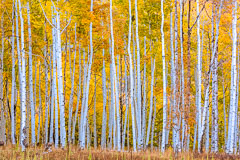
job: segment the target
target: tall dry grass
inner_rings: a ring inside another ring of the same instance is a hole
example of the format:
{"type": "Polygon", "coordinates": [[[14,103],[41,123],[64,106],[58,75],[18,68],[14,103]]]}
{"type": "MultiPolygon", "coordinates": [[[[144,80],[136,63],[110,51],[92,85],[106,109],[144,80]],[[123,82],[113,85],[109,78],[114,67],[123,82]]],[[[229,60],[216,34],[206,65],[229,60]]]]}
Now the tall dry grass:
{"type": "Polygon", "coordinates": [[[99,149],[95,150],[90,148],[87,150],[81,150],[79,147],[70,145],[64,149],[56,149],[53,147],[48,147],[50,146],[44,147],[45,146],[31,147],[27,148],[25,152],[22,152],[20,147],[16,146],[12,146],[4,146],[0,147],[0,160],[76,160],[132,160],[161,160],[176,159],[187,160],[198,159],[200,160],[205,159],[209,160],[216,159],[225,160],[240,159],[240,155],[230,155],[223,153],[214,154],[210,154],[204,153],[200,154],[192,152],[183,152],[178,154],[174,154],[173,150],[168,150],[163,154],[157,151],[146,151],[134,153],[135,152],[118,152],[110,150],[101,150],[99,149]]]}

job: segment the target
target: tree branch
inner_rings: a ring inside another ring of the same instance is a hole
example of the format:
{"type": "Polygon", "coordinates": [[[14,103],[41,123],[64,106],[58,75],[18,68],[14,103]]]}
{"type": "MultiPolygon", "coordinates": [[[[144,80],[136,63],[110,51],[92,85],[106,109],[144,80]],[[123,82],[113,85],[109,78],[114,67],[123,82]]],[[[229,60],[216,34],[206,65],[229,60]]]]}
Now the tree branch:
{"type": "Polygon", "coordinates": [[[56,29],[56,26],[55,26],[51,23],[47,17],[45,12],[41,4],[40,0],[38,0],[41,7],[44,15],[46,19],[52,27],[56,29]]]}

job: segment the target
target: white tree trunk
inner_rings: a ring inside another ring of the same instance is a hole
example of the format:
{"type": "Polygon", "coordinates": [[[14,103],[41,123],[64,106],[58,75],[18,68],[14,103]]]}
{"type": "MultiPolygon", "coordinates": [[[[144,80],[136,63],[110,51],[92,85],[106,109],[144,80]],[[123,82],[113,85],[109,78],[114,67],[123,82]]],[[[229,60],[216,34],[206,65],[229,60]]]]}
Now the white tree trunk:
{"type": "Polygon", "coordinates": [[[94,82],[95,86],[94,95],[94,113],[93,117],[94,129],[94,149],[97,149],[97,131],[96,116],[96,75],[95,73],[95,78],[94,82]]]}
{"type": "Polygon", "coordinates": [[[0,101],[1,115],[0,128],[1,126],[0,137],[1,144],[3,142],[5,144],[6,144],[5,137],[6,132],[5,119],[4,109],[3,90],[3,66],[4,68],[3,63],[4,47],[4,38],[5,40],[4,33],[4,25],[3,27],[4,19],[4,14],[2,14],[1,21],[2,37],[2,44],[1,49],[2,49],[0,57],[0,101]]]}
{"type": "Polygon", "coordinates": [[[136,25],[136,35],[137,51],[137,114],[136,112],[137,118],[136,117],[137,121],[138,137],[138,150],[141,150],[142,148],[143,143],[142,141],[142,137],[141,133],[142,131],[141,120],[142,122],[141,113],[142,113],[141,110],[141,82],[140,59],[140,47],[139,43],[138,26],[138,13],[137,4],[138,4],[137,0],[135,0],[135,9],[136,25]]]}
{"type": "MultiPolygon", "coordinates": [[[[79,43],[79,82],[77,96],[77,105],[74,118],[73,123],[72,139],[73,144],[75,140],[75,131],[77,119],[79,107],[80,102],[80,98],[82,94],[81,93],[81,82],[82,84],[81,79],[81,71],[82,73],[81,68],[81,64],[82,66],[81,60],[82,62],[81,57],[81,47],[79,43]]],[[[79,132],[80,134],[80,129],[79,132]]]]}
{"type": "Polygon", "coordinates": [[[229,115],[228,138],[228,142],[226,150],[227,153],[233,153],[233,151],[234,145],[233,147],[234,139],[235,125],[238,125],[236,124],[235,123],[235,116],[236,108],[238,108],[234,105],[236,105],[235,101],[236,101],[237,77],[236,58],[237,40],[237,32],[236,28],[237,22],[237,0],[235,0],[234,3],[233,13],[232,28],[232,38],[233,42],[232,49],[232,57],[231,76],[231,87],[230,106],[229,115]]]}
{"type": "Polygon", "coordinates": [[[183,2],[184,1],[180,0],[180,39],[181,61],[181,81],[182,87],[181,85],[182,99],[182,112],[183,110],[182,117],[182,138],[181,145],[182,149],[184,149],[185,137],[185,95],[184,97],[185,91],[184,93],[185,86],[184,73],[184,69],[183,52],[183,2]]]}
{"type": "MultiPolygon", "coordinates": [[[[201,126],[201,122],[202,114],[201,107],[202,109],[201,104],[201,49],[200,45],[201,47],[200,41],[201,43],[200,36],[200,23],[199,6],[199,0],[197,0],[197,14],[199,17],[197,19],[197,57],[198,61],[197,66],[197,77],[198,81],[197,85],[198,93],[197,91],[198,95],[197,104],[198,120],[198,135],[201,135],[201,128],[200,130],[201,126]]],[[[201,141],[201,136],[198,136],[198,151],[200,151],[201,141]]]]}
{"type": "Polygon", "coordinates": [[[62,70],[62,59],[61,42],[61,38],[60,21],[60,14],[57,10],[56,13],[57,26],[56,24],[57,39],[56,57],[57,63],[57,70],[58,88],[59,105],[60,111],[60,139],[61,147],[64,148],[65,146],[66,133],[65,126],[65,118],[64,95],[63,89],[62,70]]]}
{"type": "Polygon", "coordinates": [[[112,0],[110,0],[110,20],[111,36],[111,48],[112,46],[111,55],[111,59],[113,67],[112,70],[113,68],[113,74],[115,86],[115,90],[116,106],[116,113],[117,119],[116,117],[116,122],[117,136],[116,134],[117,148],[119,152],[121,150],[121,146],[120,131],[120,124],[119,107],[119,98],[118,85],[116,75],[115,61],[114,52],[114,40],[113,29],[113,25],[112,8],[112,0]]]}
{"type": "Polygon", "coordinates": [[[21,63],[22,61],[21,68],[21,73],[20,73],[22,76],[21,82],[22,88],[21,94],[22,94],[21,104],[22,108],[21,113],[21,141],[20,143],[22,147],[22,151],[24,151],[27,144],[26,143],[26,130],[27,132],[26,123],[26,78],[25,65],[26,67],[25,60],[25,56],[24,39],[24,22],[22,14],[22,9],[20,0],[19,1],[19,9],[21,25],[21,63]]]}
{"type": "Polygon", "coordinates": [[[12,79],[11,96],[11,136],[12,144],[15,144],[16,143],[15,136],[15,98],[16,100],[15,95],[15,91],[14,93],[16,84],[15,80],[16,82],[15,75],[15,55],[14,50],[15,52],[14,44],[15,46],[15,42],[14,39],[15,41],[14,32],[15,34],[14,27],[15,29],[14,22],[14,17],[15,13],[14,15],[15,8],[14,1],[13,3],[12,20],[12,79]]]}
{"type": "Polygon", "coordinates": [[[131,104],[131,108],[132,124],[132,130],[133,134],[132,132],[133,140],[133,151],[136,152],[136,138],[135,123],[134,102],[134,98],[133,100],[134,95],[134,91],[133,74],[132,57],[131,50],[130,45],[131,47],[131,29],[132,21],[131,23],[132,18],[131,11],[131,0],[129,0],[129,25],[128,42],[128,48],[129,64],[130,80],[130,92],[131,104]]]}
{"type": "MultiPolygon", "coordinates": [[[[75,72],[75,68],[76,52],[76,48],[77,44],[76,41],[77,37],[76,32],[76,22],[75,25],[75,43],[74,41],[75,48],[74,57],[73,64],[73,68],[72,70],[71,63],[70,64],[71,80],[71,91],[70,95],[69,108],[68,126],[68,143],[71,143],[71,132],[72,120],[73,104],[73,100],[74,88],[75,72]]],[[[70,57],[69,61],[71,62],[71,52],[69,52],[69,59],[70,57]]]]}
{"type": "Polygon", "coordinates": [[[53,80],[52,75],[52,60],[53,56],[51,48],[49,49],[50,53],[49,51],[50,55],[49,53],[50,57],[50,67],[49,65],[50,71],[50,81],[51,79],[50,88],[50,95],[51,99],[50,100],[50,128],[49,139],[49,143],[51,143],[52,145],[53,141],[53,135],[54,131],[53,126],[54,128],[54,92],[53,88],[54,90],[52,83],[53,80]]]}
{"type": "MultiPolygon", "coordinates": [[[[86,81],[86,86],[85,86],[86,88],[84,92],[86,95],[84,102],[84,106],[81,107],[85,107],[83,109],[83,118],[81,120],[81,127],[82,125],[81,130],[82,134],[81,139],[80,147],[83,148],[85,147],[85,133],[87,117],[88,109],[88,99],[89,89],[91,74],[92,60],[93,54],[93,50],[92,33],[92,22],[90,22],[90,33],[89,31],[90,35],[90,55],[89,59],[88,70],[86,81]]],[[[92,13],[93,9],[93,0],[91,0],[91,8],[90,10],[92,13]]]]}
{"type": "MultiPolygon", "coordinates": [[[[143,81],[143,105],[142,109],[143,107],[142,114],[142,134],[143,148],[145,148],[145,139],[146,123],[146,107],[147,105],[146,106],[147,99],[146,101],[147,97],[147,95],[146,88],[147,90],[146,81],[146,61],[144,57],[144,66],[143,81]]],[[[144,55],[146,58],[146,36],[144,36],[144,55]]]]}
{"type": "Polygon", "coordinates": [[[155,58],[153,59],[152,57],[151,62],[152,66],[151,67],[151,79],[152,77],[151,82],[151,88],[150,103],[150,107],[148,121],[147,135],[146,140],[146,146],[148,146],[150,133],[152,116],[153,108],[152,110],[153,102],[153,94],[154,80],[155,64],[155,58]]]}
{"type": "MultiPolygon", "coordinates": [[[[56,30],[55,28],[52,28],[53,45],[52,50],[52,55],[53,59],[52,57],[53,65],[53,80],[52,84],[53,90],[53,97],[51,98],[54,98],[55,115],[55,146],[57,149],[59,142],[59,133],[58,128],[59,130],[58,123],[58,100],[57,89],[56,72],[57,74],[56,65],[56,60],[57,54],[56,56],[57,48],[57,44],[56,46],[57,41],[56,30]]],[[[56,18],[57,17],[53,16],[52,21],[53,25],[56,25],[56,18]]]]}
{"type": "Polygon", "coordinates": [[[33,146],[35,143],[35,108],[33,100],[33,86],[32,69],[32,42],[31,27],[30,14],[29,3],[27,3],[27,7],[28,21],[28,28],[29,44],[29,89],[30,99],[31,115],[31,142],[33,146]]]}
{"type": "Polygon", "coordinates": [[[124,152],[125,144],[125,138],[126,132],[127,122],[129,118],[128,111],[129,104],[128,103],[128,99],[129,101],[128,96],[128,83],[127,68],[127,60],[126,56],[124,56],[125,60],[125,107],[126,105],[125,111],[125,115],[124,126],[122,138],[122,149],[124,152]]]}
{"type": "Polygon", "coordinates": [[[105,51],[103,48],[102,52],[103,56],[103,61],[102,76],[102,82],[103,98],[103,106],[102,121],[102,128],[101,141],[101,145],[102,149],[106,148],[106,126],[107,116],[106,109],[107,97],[106,93],[107,95],[106,91],[107,93],[106,88],[106,77],[105,66],[105,62],[104,55],[105,51]]]}
{"type": "MultiPolygon", "coordinates": [[[[173,106],[173,149],[177,152],[181,151],[180,150],[179,137],[180,132],[179,129],[179,124],[181,124],[177,121],[179,121],[178,115],[179,115],[178,111],[178,107],[175,98],[175,102],[173,106]]],[[[175,0],[175,25],[174,23],[175,30],[174,28],[175,34],[174,33],[175,43],[175,51],[174,49],[175,55],[175,63],[174,70],[175,68],[174,79],[174,83],[180,84],[177,76],[178,76],[178,19],[177,4],[177,0],[175,0]]],[[[176,93],[176,85],[172,86],[175,88],[175,89],[174,89],[176,93]]]]}
{"type": "Polygon", "coordinates": [[[161,151],[163,152],[165,151],[165,147],[166,141],[165,143],[166,137],[166,133],[167,117],[167,95],[166,90],[167,86],[166,79],[167,79],[166,75],[166,71],[165,56],[165,48],[164,31],[164,13],[163,0],[161,0],[161,12],[162,16],[161,29],[162,47],[162,57],[163,73],[163,123],[162,138],[162,142],[161,151]]]}
{"type": "Polygon", "coordinates": [[[217,74],[218,66],[218,50],[214,51],[214,7],[213,5],[213,10],[212,15],[213,13],[212,22],[212,40],[212,53],[214,52],[215,55],[212,66],[212,128],[211,145],[211,152],[218,152],[218,72],[217,74]]]}

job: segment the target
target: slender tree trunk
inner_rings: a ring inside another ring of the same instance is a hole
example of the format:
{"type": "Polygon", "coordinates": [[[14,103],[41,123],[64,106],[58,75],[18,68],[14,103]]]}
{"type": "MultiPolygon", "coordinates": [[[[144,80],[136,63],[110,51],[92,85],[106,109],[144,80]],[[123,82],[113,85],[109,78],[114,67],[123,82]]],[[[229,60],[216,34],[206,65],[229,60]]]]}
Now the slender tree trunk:
{"type": "MultiPolygon", "coordinates": [[[[85,132],[86,124],[88,109],[88,97],[89,89],[91,74],[92,59],[93,55],[93,50],[92,33],[92,22],[90,22],[90,33],[89,31],[90,35],[90,55],[89,59],[88,70],[86,82],[86,87],[85,92],[86,96],[85,98],[85,102],[84,106],[81,107],[84,107],[83,112],[83,119],[81,119],[82,128],[81,130],[82,134],[81,139],[82,137],[80,147],[83,148],[85,147],[85,132]]],[[[90,10],[92,13],[93,9],[93,0],[91,0],[91,8],[90,10]]]]}
{"type": "Polygon", "coordinates": [[[125,60],[125,106],[126,106],[125,110],[125,114],[124,127],[122,138],[122,150],[126,149],[125,148],[125,138],[126,132],[127,122],[129,118],[128,111],[129,104],[128,103],[128,99],[129,101],[128,96],[128,83],[127,68],[127,60],[126,56],[124,56],[125,60]]]}
{"type": "MultiPolygon", "coordinates": [[[[178,109],[176,102],[173,108],[173,149],[177,152],[181,151],[180,150],[179,137],[179,130],[178,109]]],[[[174,65],[175,71],[175,82],[177,85],[174,86],[174,88],[178,87],[178,85],[179,81],[181,83],[178,78],[178,21],[177,4],[177,0],[175,0],[175,25],[174,23],[175,30],[174,28],[175,34],[174,33],[175,43],[175,51],[174,49],[175,55],[175,67],[174,65]]],[[[180,94],[177,95],[180,96],[180,94]]],[[[176,89],[175,91],[177,91],[176,89]]]]}
{"type": "MultiPolygon", "coordinates": [[[[201,131],[201,122],[202,114],[201,107],[202,109],[201,104],[201,75],[202,75],[201,68],[201,49],[200,45],[201,47],[200,41],[201,43],[200,36],[200,16],[197,20],[197,57],[198,61],[197,66],[197,72],[198,82],[197,80],[198,96],[197,108],[198,116],[198,135],[201,135],[200,133],[201,131]]],[[[200,151],[201,141],[201,137],[199,136],[198,137],[198,151],[200,151]]],[[[197,15],[199,15],[199,0],[197,0],[197,15]]]]}
{"type": "Polygon", "coordinates": [[[237,23],[237,0],[234,0],[233,16],[232,23],[232,38],[233,42],[232,49],[232,56],[231,75],[231,88],[230,107],[229,115],[228,138],[228,142],[226,152],[229,153],[233,153],[233,149],[234,147],[233,145],[234,141],[234,137],[235,125],[238,125],[236,124],[235,123],[235,116],[236,108],[238,108],[234,105],[236,105],[235,100],[236,102],[236,93],[237,77],[236,58],[237,39],[237,31],[236,27],[237,23]]]}
{"type": "Polygon", "coordinates": [[[52,62],[53,54],[51,48],[49,48],[50,58],[50,67],[49,65],[50,71],[50,79],[51,83],[50,84],[50,95],[51,93],[50,97],[51,95],[50,104],[50,130],[49,139],[49,143],[51,143],[52,145],[53,141],[53,132],[54,128],[53,130],[54,124],[54,88],[52,84],[53,84],[52,69],[52,62]]]}
{"type": "Polygon", "coordinates": [[[15,136],[15,110],[14,112],[15,108],[15,102],[16,96],[15,98],[15,94],[14,90],[15,91],[16,84],[15,80],[16,82],[15,73],[15,52],[14,54],[15,49],[14,44],[15,46],[15,41],[14,32],[15,34],[14,27],[15,29],[14,22],[14,14],[15,16],[14,11],[16,6],[14,5],[14,1],[13,3],[12,20],[12,79],[11,96],[11,134],[12,144],[15,144],[16,143],[15,136]]]}
{"type": "Polygon", "coordinates": [[[41,143],[40,142],[40,134],[41,130],[40,132],[41,126],[41,122],[40,124],[41,120],[42,109],[41,94],[41,61],[39,64],[39,104],[38,111],[39,109],[38,118],[38,131],[37,140],[37,144],[41,143]]]}
{"type": "Polygon", "coordinates": [[[154,80],[155,64],[155,58],[153,59],[152,57],[151,62],[152,66],[151,67],[151,78],[152,76],[151,84],[151,88],[150,103],[150,108],[149,113],[148,126],[147,133],[146,142],[146,146],[148,146],[150,133],[151,122],[153,109],[152,110],[153,102],[153,94],[154,80]]]}
{"type": "Polygon", "coordinates": [[[31,114],[31,142],[33,146],[35,143],[35,108],[33,98],[33,86],[32,69],[32,42],[31,27],[30,14],[29,3],[27,3],[28,20],[28,28],[29,44],[29,90],[30,98],[29,96],[30,100],[31,114]]]}
{"type": "MultiPolygon", "coordinates": [[[[218,50],[214,51],[214,38],[213,38],[212,43],[212,52],[215,52],[215,55],[212,66],[212,128],[211,145],[211,152],[218,152],[218,72],[217,74],[218,66],[218,50]]],[[[213,37],[214,37],[214,16],[211,18],[213,19],[212,22],[213,28],[212,26],[213,37]]],[[[213,12],[211,13],[214,13],[214,5],[213,8],[213,12]]]]}
{"type": "Polygon", "coordinates": [[[4,107],[3,90],[3,63],[4,47],[4,41],[5,39],[3,22],[4,24],[4,14],[2,14],[1,21],[2,37],[2,49],[0,57],[0,62],[1,60],[0,65],[0,99],[1,115],[1,120],[0,129],[1,127],[0,134],[0,139],[1,143],[2,143],[6,144],[5,139],[4,141],[5,131],[5,122],[4,107]]]}
{"type": "Polygon", "coordinates": [[[56,57],[57,63],[57,69],[58,87],[58,95],[59,99],[60,117],[60,139],[61,147],[64,148],[65,146],[66,133],[65,126],[65,119],[64,94],[63,90],[62,69],[62,59],[61,42],[61,38],[60,21],[60,16],[59,12],[55,10],[56,12],[56,19],[57,23],[56,27],[57,37],[56,57]]]}
{"type": "MultiPolygon", "coordinates": [[[[170,42],[171,58],[171,99],[170,110],[169,108],[170,112],[169,115],[171,115],[171,111],[173,110],[174,112],[174,108],[176,105],[176,76],[175,71],[176,73],[175,66],[175,58],[173,42],[173,29],[172,20],[173,22],[172,17],[173,17],[172,14],[174,13],[170,12],[170,42]]],[[[169,134],[170,130],[171,116],[170,118],[168,128],[166,139],[165,145],[166,144],[168,144],[169,134]]],[[[162,144],[163,146],[163,143],[162,144]]]]}
{"type": "Polygon", "coordinates": [[[144,66],[143,81],[143,105],[142,109],[143,107],[142,114],[142,136],[143,144],[143,148],[145,148],[145,139],[146,123],[146,105],[147,107],[146,102],[147,96],[146,87],[147,89],[146,82],[146,59],[145,61],[146,55],[146,36],[144,36],[144,57],[145,55],[144,60],[144,66]]]}
{"type": "Polygon", "coordinates": [[[27,144],[26,143],[26,130],[27,132],[26,123],[26,81],[25,64],[25,56],[24,39],[24,22],[22,14],[22,9],[20,0],[19,1],[19,9],[21,25],[21,63],[22,61],[21,72],[22,77],[21,81],[22,89],[21,95],[22,93],[21,106],[22,104],[21,117],[22,117],[21,122],[21,132],[22,130],[21,137],[21,143],[20,143],[22,147],[22,151],[24,151],[27,144]]]}
{"type": "Polygon", "coordinates": [[[130,80],[130,90],[131,106],[131,110],[132,126],[132,130],[133,134],[132,132],[133,140],[133,149],[135,153],[136,151],[136,139],[135,135],[136,137],[135,124],[135,115],[134,110],[135,112],[134,105],[134,82],[133,71],[132,60],[131,47],[130,49],[131,43],[131,30],[132,26],[131,28],[132,23],[131,6],[131,0],[129,0],[129,25],[128,42],[128,48],[129,64],[130,80]]]}
{"type": "MultiPolygon", "coordinates": [[[[74,88],[75,72],[75,67],[76,51],[76,45],[77,47],[76,38],[77,38],[76,31],[76,22],[75,25],[75,43],[74,41],[75,49],[74,55],[73,66],[73,70],[70,64],[71,80],[71,91],[70,96],[69,107],[68,128],[68,143],[71,143],[71,132],[72,120],[73,104],[74,88]]],[[[69,51],[69,62],[71,62],[71,54],[69,51]]]]}
{"type": "Polygon", "coordinates": [[[45,76],[45,130],[44,128],[45,132],[44,134],[45,136],[44,143],[47,144],[48,142],[48,107],[49,103],[48,105],[49,100],[47,99],[49,99],[48,94],[48,66],[47,62],[48,60],[47,47],[48,49],[47,44],[47,39],[46,26],[46,22],[43,23],[45,23],[45,27],[44,40],[46,44],[44,46],[44,70],[45,74],[44,72],[45,76]]]}
{"type": "MultiPolygon", "coordinates": [[[[77,100],[77,105],[75,113],[75,115],[73,123],[72,139],[73,144],[75,140],[75,132],[76,124],[78,113],[80,101],[80,98],[82,94],[81,93],[81,82],[82,84],[81,79],[81,71],[82,73],[81,67],[82,63],[81,62],[81,47],[79,43],[79,83],[78,87],[77,100]]],[[[80,133],[80,130],[79,131],[80,133]]]]}
{"type": "Polygon", "coordinates": [[[162,16],[161,29],[162,47],[162,57],[163,73],[163,123],[162,138],[162,142],[161,151],[163,152],[165,151],[165,147],[166,141],[165,143],[166,137],[165,139],[166,133],[167,117],[167,95],[166,90],[167,86],[166,79],[167,79],[166,74],[165,55],[165,48],[164,31],[164,19],[163,0],[161,0],[161,12],[162,16]]]}
{"type": "Polygon", "coordinates": [[[198,142],[199,144],[198,148],[198,152],[200,152],[201,147],[201,143],[204,130],[205,132],[206,123],[207,111],[209,108],[209,94],[210,78],[212,70],[213,70],[212,67],[213,62],[214,62],[217,51],[218,42],[219,32],[219,26],[221,15],[222,6],[223,0],[221,0],[220,4],[219,13],[216,23],[216,29],[215,38],[214,47],[212,55],[209,69],[208,73],[207,82],[205,93],[204,107],[202,113],[201,121],[201,125],[198,129],[200,130],[199,133],[201,135],[197,135],[199,136],[198,142]]]}
{"type": "MultiPolygon", "coordinates": [[[[182,138],[181,145],[182,149],[184,149],[185,137],[185,124],[186,126],[185,121],[185,95],[184,97],[185,91],[184,93],[185,86],[184,69],[183,52],[183,4],[182,0],[180,0],[180,39],[181,61],[181,84],[182,84],[181,88],[182,96],[181,94],[182,98],[182,113],[183,111],[182,116],[182,138]]],[[[190,105],[190,102],[189,103],[190,105]]]]}
{"type": "Polygon", "coordinates": [[[142,140],[141,129],[142,131],[141,122],[141,112],[142,114],[141,109],[141,81],[140,64],[140,47],[139,43],[138,28],[138,13],[137,4],[138,4],[137,0],[135,0],[135,9],[136,25],[136,35],[137,51],[137,114],[136,112],[137,118],[136,117],[137,121],[138,137],[138,150],[141,150],[142,148],[142,142],[143,144],[142,140]]]}
{"type": "MultiPolygon", "coordinates": [[[[107,117],[106,106],[107,100],[107,96],[106,79],[105,62],[104,56],[105,52],[105,50],[103,47],[102,52],[103,56],[103,60],[102,77],[102,83],[103,99],[103,104],[102,121],[102,125],[101,142],[101,148],[104,149],[106,148],[106,133],[107,117]]],[[[104,24],[103,19],[101,23],[102,27],[104,27],[104,24]]],[[[102,39],[104,39],[104,35],[102,32],[102,39]]],[[[101,3],[103,3],[103,0],[101,0],[101,3]]],[[[104,43],[103,44],[104,46],[104,43]]]]}
{"type": "Polygon", "coordinates": [[[83,117],[84,111],[83,113],[84,109],[85,102],[86,98],[85,100],[86,95],[85,90],[86,86],[85,88],[86,85],[87,71],[88,64],[86,63],[85,62],[85,51],[83,47],[83,61],[84,59],[83,64],[84,71],[83,82],[83,91],[82,95],[83,93],[82,99],[81,114],[80,124],[79,135],[79,141],[80,147],[83,142],[82,141],[82,132],[83,128],[82,125],[83,117]]]}
{"type": "Polygon", "coordinates": [[[97,149],[97,131],[96,116],[96,75],[95,73],[95,78],[94,82],[95,86],[94,95],[94,113],[93,117],[94,129],[94,149],[97,149]]]}
{"type": "Polygon", "coordinates": [[[103,61],[102,76],[102,82],[103,98],[103,106],[102,121],[102,128],[101,141],[101,145],[102,149],[106,148],[106,125],[107,118],[106,107],[107,97],[106,93],[107,95],[106,91],[107,93],[106,88],[106,77],[105,66],[105,62],[104,55],[105,51],[103,48],[102,52],[103,56],[103,61]]]}
{"type": "MultiPolygon", "coordinates": [[[[226,93],[224,85],[225,84],[224,79],[224,74],[222,74],[222,86],[223,92],[222,90],[223,94],[223,106],[224,120],[224,140],[225,144],[224,142],[224,148],[226,148],[227,142],[227,129],[226,114],[226,110],[225,103],[226,105],[225,95],[225,91],[226,93]]],[[[222,69],[223,71],[223,68],[222,69]]]]}
{"type": "Polygon", "coordinates": [[[116,75],[115,61],[114,56],[114,40],[113,29],[113,25],[112,8],[112,0],[110,0],[110,20],[111,36],[111,46],[112,48],[111,53],[112,51],[111,56],[112,65],[115,86],[115,90],[116,104],[116,116],[117,116],[116,120],[117,136],[116,134],[117,148],[119,152],[121,150],[121,146],[120,131],[120,124],[119,107],[119,98],[118,85],[116,75]]]}
{"type": "MultiPolygon", "coordinates": [[[[57,44],[56,46],[57,41],[57,37],[56,35],[57,33],[55,28],[52,29],[53,42],[53,46],[52,51],[53,49],[52,53],[53,57],[52,62],[53,60],[53,80],[52,84],[53,88],[53,97],[51,98],[54,98],[55,115],[55,146],[57,149],[59,142],[59,135],[58,128],[59,130],[58,123],[58,102],[57,89],[56,72],[57,74],[56,66],[56,62],[57,54],[56,56],[57,48],[57,44]]],[[[55,26],[56,24],[56,18],[57,17],[53,16],[52,21],[55,26]]],[[[53,13],[55,13],[54,11],[53,13]]]]}
{"type": "Polygon", "coordinates": [[[153,142],[155,130],[155,126],[156,112],[156,97],[154,96],[153,100],[154,98],[154,114],[152,118],[152,125],[151,128],[152,126],[151,135],[151,149],[153,152],[153,142]]]}

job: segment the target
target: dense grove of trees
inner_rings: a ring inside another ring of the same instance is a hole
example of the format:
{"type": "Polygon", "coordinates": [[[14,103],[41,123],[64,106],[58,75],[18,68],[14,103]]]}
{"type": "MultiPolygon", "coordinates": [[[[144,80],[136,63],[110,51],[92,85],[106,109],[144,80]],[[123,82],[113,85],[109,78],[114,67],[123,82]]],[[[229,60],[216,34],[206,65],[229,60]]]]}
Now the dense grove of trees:
{"type": "Polygon", "coordinates": [[[141,151],[147,149],[163,151],[172,149],[176,152],[195,150],[199,152],[224,152],[232,154],[240,152],[240,115],[238,110],[239,94],[240,61],[239,44],[239,0],[92,0],[82,1],[76,0],[68,1],[2,0],[0,4],[1,24],[0,33],[1,37],[0,74],[0,145],[16,144],[21,146],[23,151],[29,146],[53,144],[57,147],[65,147],[69,144],[77,145],[81,148],[87,148],[91,147],[104,149],[141,151]]]}

